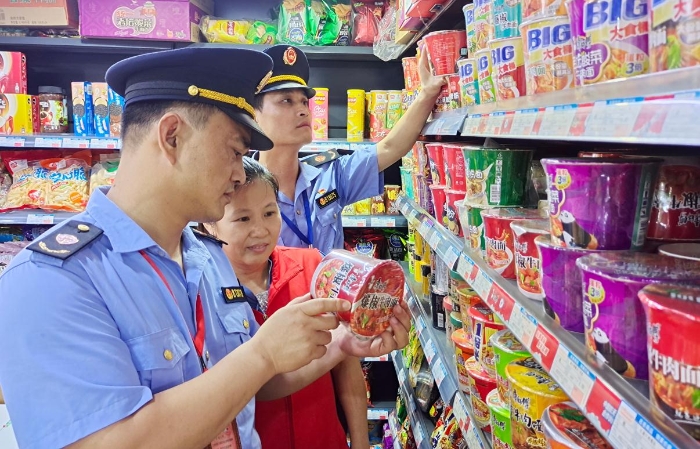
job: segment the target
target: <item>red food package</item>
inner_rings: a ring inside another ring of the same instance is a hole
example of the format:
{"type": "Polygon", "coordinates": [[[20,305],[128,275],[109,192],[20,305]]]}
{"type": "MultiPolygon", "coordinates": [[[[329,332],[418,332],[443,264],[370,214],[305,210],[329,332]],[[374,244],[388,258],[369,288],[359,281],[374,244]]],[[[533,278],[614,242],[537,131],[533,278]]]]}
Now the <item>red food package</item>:
{"type": "Polygon", "coordinates": [[[346,324],[355,335],[362,339],[370,339],[379,335],[389,327],[394,307],[403,301],[405,279],[401,266],[396,261],[383,261],[354,254],[344,250],[333,250],[319,264],[312,278],[311,293],[314,298],[337,298],[350,301],[352,306],[350,311],[338,313],[339,319],[346,324]]]}
{"type": "Polygon", "coordinates": [[[379,22],[385,13],[386,1],[366,1],[357,1],[353,2],[353,45],[373,45],[375,37],[379,34],[379,22]]]}
{"type": "Polygon", "coordinates": [[[382,232],[374,229],[367,229],[363,230],[345,230],[345,250],[362,255],[379,259],[385,258],[387,251],[387,242],[382,232]]]}

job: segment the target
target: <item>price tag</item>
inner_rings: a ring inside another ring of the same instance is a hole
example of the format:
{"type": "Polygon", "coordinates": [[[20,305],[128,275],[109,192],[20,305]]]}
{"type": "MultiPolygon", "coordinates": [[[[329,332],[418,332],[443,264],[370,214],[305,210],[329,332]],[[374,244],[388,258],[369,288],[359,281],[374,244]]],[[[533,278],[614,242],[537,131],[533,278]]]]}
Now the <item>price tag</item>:
{"type": "Polygon", "coordinates": [[[600,430],[605,434],[609,432],[616,418],[617,412],[620,406],[621,402],[620,398],[599,380],[596,380],[593,386],[585,407],[589,417],[593,416],[600,426],[600,430]]]}
{"type": "Polygon", "coordinates": [[[89,148],[91,142],[86,138],[63,138],[62,145],[63,148],[74,148],[76,149],[89,148]]]}
{"type": "Polygon", "coordinates": [[[54,214],[41,214],[31,213],[27,215],[27,219],[26,224],[43,225],[54,225],[54,214]]]}
{"type": "MultiPolygon", "coordinates": [[[[417,422],[415,422],[414,425],[414,436],[418,447],[421,447],[423,442],[427,437],[423,428],[419,426],[417,422]]],[[[418,418],[412,417],[414,420],[418,418]]]]}
{"type": "Polygon", "coordinates": [[[459,258],[457,267],[457,271],[462,278],[466,280],[469,278],[475,265],[473,260],[469,256],[464,253],[462,253],[459,258]]]}
{"type": "Polygon", "coordinates": [[[529,348],[531,346],[534,335],[537,329],[537,320],[520,306],[516,306],[513,311],[510,319],[508,323],[508,326],[516,337],[520,340],[522,344],[529,348]]]}
{"type": "Polygon", "coordinates": [[[401,203],[400,209],[403,215],[406,216],[408,215],[409,209],[409,205],[402,197],[400,200],[402,204],[401,203]]]}
{"type": "Polygon", "coordinates": [[[36,137],[35,139],[34,146],[38,148],[60,148],[62,144],[62,138],[56,138],[36,137]]]}
{"type": "Polygon", "coordinates": [[[538,134],[540,136],[550,136],[554,137],[567,135],[576,114],[576,105],[565,105],[561,106],[548,107],[543,114],[542,124],[541,125],[538,134]]]}
{"type": "Polygon", "coordinates": [[[435,250],[436,250],[441,240],[441,236],[437,229],[434,229],[432,234],[429,238],[428,240],[429,246],[435,250]]]}
{"type": "Polygon", "coordinates": [[[499,135],[503,123],[504,115],[503,113],[494,113],[489,116],[487,127],[485,133],[491,135],[499,135]]]}
{"type": "Polygon", "coordinates": [[[453,409],[454,415],[457,422],[460,428],[464,434],[466,434],[470,424],[471,420],[468,414],[465,402],[464,403],[463,395],[458,392],[454,400],[453,409]]]}
{"type": "Polygon", "coordinates": [[[95,149],[117,149],[120,147],[118,139],[98,138],[94,138],[90,140],[90,148],[95,149]]]}
{"type": "Polygon", "coordinates": [[[586,404],[595,382],[595,377],[581,362],[576,356],[563,346],[559,345],[550,373],[552,377],[557,381],[562,388],[576,404],[583,406],[586,404]]]}
{"type": "Polygon", "coordinates": [[[482,298],[488,298],[489,293],[493,284],[493,280],[482,270],[479,270],[473,283],[472,284],[472,289],[482,298]]]}
{"type": "Polygon", "coordinates": [[[389,411],[384,409],[368,409],[368,420],[384,420],[388,419],[388,417],[389,411]]]}
{"type": "Polygon", "coordinates": [[[480,115],[473,115],[466,118],[461,135],[466,136],[472,136],[477,134],[480,121],[480,115]]]}
{"type": "Polygon", "coordinates": [[[426,358],[429,364],[431,364],[437,352],[436,346],[432,340],[427,340],[427,342],[425,346],[424,351],[426,358]]]}
{"type": "Polygon", "coordinates": [[[417,210],[413,209],[409,211],[408,218],[411,221],[415,222],[416,221],[419,214],[419,213],[417,210]]]}
{"type": "Polygon", "coordinates": [[[477,427],[474,422],[471,422],[469,427],[465,436],[465,440],[469,449],[483,449],[483,444],[478,434],[476,429],[477,427]]]}
{"type": "Polygon", "coordinates": [[[396,227],[396,219],[392,217],[370,217],[370,225],[373,227],[396,227]]]}
{"type": "Polygon", "coordinates": [[[24,147],[25,145],[25,138],[23,137],[0,137],[0,147],[24,147]]]}
{"type": "Polygon", "coordinates": [[[622,402],[619,409],[612,427],[608,435],[608,440],[615,448],[626,449],[635,449],[640,448],[657,449],[676,448],[668,440],[645,419],[636,412],[626,403],[622,402]]]}
{"type": "Polygon", "coordinates": [[[418,227],[419,233],[425,238],[429,238],[428,234],[429,232],[432,228],[432,223],[431,223],[426,220],[422,220],[424,221],[421,221],[418,227]]]}
{"type": "Polygon", "coordinates": [[[492,310],[499,315],[504,322],[509,322],[516,302],[505,292],[498,285],[494,284],[486,301],[492,310]]]}
{"type": "Polygon", "coordinates": [[[442,360],[438,358],[435,362],[432,370],[434,378],[439,389],[440,386],[447,376],[447,372],[445,367],[442,362],[442,360]]]}
{"type": "Polygon", "coordinates": [[[367,224],[366,219],[349,216],[344,216],[346,217],[342,217],[343,228],[344,227],[366,227],[367,224]]]}
{"type": "Polygon", "coordinates": [[[447,250],[445,256],[444,261],[446,264],[450,269],[454,269],[455,265],[455,264],[459,258],[460,254],[460,252],[456,249],[454,247],[450,246],[447,250]]]}
{"type": "Polygon", "coordinates": [[[511,136],[527,136],[531,135],[538,115],[538,109],[532,109],[530,110],[522,110],[516,112],[512,122],[510,133],[511,136]]]}
{"type": "Polygon", "coordinates": [[[539,362],[545,370],[550,371],[553,365],[554,359],[557,353],[559,345],[559,341],[540,325],[539,325],[535,331],[534,338],[530,346],[531,353],[539,362]]]}
{"type": "Polygon", "coordinates": [[[422,316],[419,316],[417,320],[415,321],[415,325],[417,332],[419,336],[423,333],[426,327],[425,323],[422,316]]]}

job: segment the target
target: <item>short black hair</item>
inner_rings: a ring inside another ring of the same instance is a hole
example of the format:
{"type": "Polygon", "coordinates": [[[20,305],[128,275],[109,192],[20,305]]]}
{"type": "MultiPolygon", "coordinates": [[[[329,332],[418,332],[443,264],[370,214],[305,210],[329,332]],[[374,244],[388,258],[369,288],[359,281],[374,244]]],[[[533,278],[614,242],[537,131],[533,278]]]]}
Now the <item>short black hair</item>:
{"type": "Polygon", "coordinates": [[[177,110],[184,111],[191,125],[198,129],[203,128],[214,113],[220,110],[215,106],[203,103],[163,100],[165,101],[148,101],[136,103],[130,105],[124,109],[122,121],[122,138],[126,141],[132,134],[137,134],[142,130],[152,125],[166,113],[173,110],[177,110]]]}
{"type": "Polygon", "coordinates": [[[276,198],[278,197],[279,191],[279,183],[276,177],[265,167],[253,158],[247,156],[243,158],[243,163],[245,175],[245,182],[236,186],[237,189],[244,187],[258,180],[264,181],[272,188],[276,198]]]}
{"type": "Polygon", "coordinates": [[[261,111],[263,107],[264,99],[265,95],[266,94],[263,93],[256,95],[255,94],[253,102],[253,106],[256,111],[261,111]]]}

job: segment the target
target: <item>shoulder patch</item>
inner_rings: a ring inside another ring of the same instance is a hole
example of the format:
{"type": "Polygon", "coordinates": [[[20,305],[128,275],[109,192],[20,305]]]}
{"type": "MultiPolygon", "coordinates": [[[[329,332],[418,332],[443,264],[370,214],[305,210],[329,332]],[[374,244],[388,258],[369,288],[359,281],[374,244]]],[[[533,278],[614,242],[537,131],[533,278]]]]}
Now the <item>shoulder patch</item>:
{"type": "Polygon", "coordinates": [[[309,156],[302,159],[301,158],[301,162],[305,163],[312,166],[317,167],[332,161],[340,157],[339,151],[335,149],[331,149],[331,150],[321,153],[309,156]]]}
{"type": "Polygon", "coordinates": [[[201,238],[209,240],[221,246],[226,245],[228,243],[215,237],[209,234],[203,232],[196,229],[192,229],[193,233],[199,238],[201,238]]]}
{"type": "Polygon", "coordinates": [[[92,224],[76,221],[68,221],[48,235],[37,240],[27,247],[29,250],[63,260],[65,260],[80,251],[93,241],[103,234],[103,230],[92,224]]]}

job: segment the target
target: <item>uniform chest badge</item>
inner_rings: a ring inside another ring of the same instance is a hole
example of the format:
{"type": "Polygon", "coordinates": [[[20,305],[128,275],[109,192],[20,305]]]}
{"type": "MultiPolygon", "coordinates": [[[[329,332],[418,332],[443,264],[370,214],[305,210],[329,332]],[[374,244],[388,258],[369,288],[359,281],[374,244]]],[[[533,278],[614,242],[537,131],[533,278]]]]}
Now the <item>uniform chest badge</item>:
{"type": "Polygon", "coordinates": [[[295,64],[297,60],[297,54],[294,48],[292,47],[288,47],[286,51],[284,52],[283,57],[283,61],[286,65],[290,65],[290,66],[295,64]]]}
{"type": "Polygon", "coordinates": [[[339,195],[336,189],[334,189],[326,193],[325,190],[318,192],[319,196],[316,200],[317,205],[322,209],[330,205],[339,200],[339,195]]]}
{"type": "Polygon", "coordinates": [[[221,288],[224,299],[227,304],[243,301],[245,300],[245,295],[242,287],[223,287],[221,288]]]}

